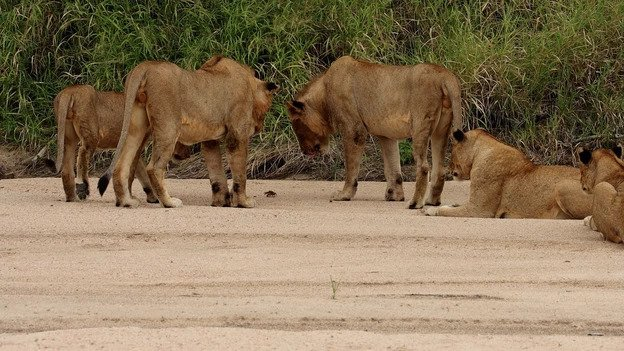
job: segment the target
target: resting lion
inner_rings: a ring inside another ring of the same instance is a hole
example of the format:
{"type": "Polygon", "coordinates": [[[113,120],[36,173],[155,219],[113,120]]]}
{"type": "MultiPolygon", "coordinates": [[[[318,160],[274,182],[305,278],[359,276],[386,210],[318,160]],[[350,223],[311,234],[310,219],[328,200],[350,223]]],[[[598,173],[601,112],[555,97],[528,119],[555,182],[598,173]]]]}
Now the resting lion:
{"type": "Polygon", "coordinates": [[[578,153],[579,158],[583,164],[581,168],[581,180],[583,189],[593,195],[592,216],[585,218],[585,224],[602,233],[605,240],[617,243],[622,243],[624,239],[624,163],[620,159],[623,149],[619,146],[613,150],[599,149],[592,151],[580,149],[578,153]]]}
{"type": "MultiPolygon", "coordinates": [[[[85,199],[89,194],[89,187],[88,170],[92,155],[96,149],[108,149],[115,148],[118,142],[122,127],[122,119],[124,104],[124,94],[116,92],[99,92],[89,85],[76,85],[65,88],[54,98],[54,110],[58,129],[56,169],[61,175],[67,202],[85,199]],[[75,184],[76,149],[80,143],[77,161],[77,172],[83,184],[75,184]]],[[[136,174],[147,196],[147,202],[159,202],[152,190],[146,171],[144,162],[140,159],[137,165],[136,174]]],[[[176,147],[176,157],[180,159],[189,157],[189,150],[185,147],[176,147]]]]}
{"type": "Polygon", "coordinates": [[[442,67],[431,64],[421,64],[413,66],[390,66],[359,61],[345,55],[334,62],[326,72],[308,84],[288,105],[289,113],[293,128],[303,153],[313,155],[327,150],[329,138],[336,131],[341,134],[346,162],[346,176],[344,188],[332,196],[333,201],[347,201],[353,198],[357,189],[357,177],[366,140],[369,134],[378,137],[383,152],[384,172],[387,183],[385,199],[389,201],[404,201],[398,144],[399,139],[411,138],[416,171],[415,192],[408,208],[422,208],[424,204],[439,204],[444,184],[444,171],[443,162],[451,128],[460,129],[462,124],[461,107],[461,91],[459,81],[453,73],[442,67]],[[427,200],[425,196],[429,171],[427,151],[430,140],[432,151],[432,182],[427,200]]]}
{"type": "Polygon", "coordinates": [[[532,162],[519,150],[502,143],[484,130],[476,129],[467,132],[457,131],[453,132],[453,142],[451,156],[453,167],[453,174],[455,178],[471,180],[469,200],[467,204],[455,207],[450,206],[430,207],[424,212],[429,215],[458,217],[537,218],[582,219],[590,213],[591,205],[591,197],[582,191],[579,170],[574,167],[537,165],[532,162]]]}
{"type": "Polygon", "coordinates": [[[182,205],[181,200],[169,196],[163,182],[167,164],[171,158],[176,142],[189,145],[201,142],[213,193],[212,206],[230,206],[230,198],[218,140],[224,139],[228,162],[232,171],[233,181],[231,205],[241,207],[254,207],[254,200],[246,196],[246,163],[250,137],[262,129],[264,116],[271,104],[272,94],[278,87],[272,83],[267,83],[255,78],[252,70],[230,59],[216,56],[206,62],[198,71],[186,71],[172,63],[146,61],[135,67],[128,75],[125,84],[126,98],[122,131],[113,162],[98,184],[101,193],[105,190],[112,174],[117,206],[134,207],[139,206],[139,201],[130,195],[128,180],[133,162],[146,139],[151,134],[153,139],[151,159],[147,167],[147,173],[157,197],[163,207],[178,207],[182,205]]]}

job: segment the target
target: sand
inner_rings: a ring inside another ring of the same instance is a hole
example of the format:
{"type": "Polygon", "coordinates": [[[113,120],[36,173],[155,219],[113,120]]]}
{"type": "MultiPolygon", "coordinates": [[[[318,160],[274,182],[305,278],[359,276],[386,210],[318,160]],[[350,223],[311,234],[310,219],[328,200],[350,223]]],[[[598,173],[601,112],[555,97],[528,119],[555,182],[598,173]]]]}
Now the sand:
{"type": "MultiPolygon", "coordinates": [[[[76,348],[207,349],[483,349],[621,349],[624,344],[624,271],[621,267],[624,246],[602,241],[600,234],[584,227],[582,221],[443,218],[423,216],[421,212],[407,209],[407,202],[383,202],[384,182],[361,182],[354,202],[328,202],[331,193],[343,185],[338,182],[252,180],[247,187],[258,203],[255,209],[211,208],[209,180],[168,180],[171,195],[183,199],[184,207],[170,210],[146,203],[136,209],[115,208],[112,189],[103,197],[94,195],[82,203],[65,203],[60,178],[0,180],[0,349],[76,348]],[[263,195],[270,190],[276,193],[275,198],[263,195]]],[[[443,197],[444,204],[463,203],[467,198],[469,182],[447,182],[443,197]]],[[[413,192],[413,184],[405,183],[406,194],[413,192]]],[[[134,192],[144,199],[136,183],[134,192]]]]}

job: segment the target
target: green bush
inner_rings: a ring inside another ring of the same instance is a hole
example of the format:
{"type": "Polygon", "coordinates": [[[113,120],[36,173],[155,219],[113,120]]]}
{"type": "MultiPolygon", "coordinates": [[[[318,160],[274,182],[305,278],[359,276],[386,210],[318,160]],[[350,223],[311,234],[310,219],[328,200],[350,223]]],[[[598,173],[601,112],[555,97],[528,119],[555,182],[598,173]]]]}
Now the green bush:
{"type": "MultiPolygon", "coordinates": [[[[69,84],[88,83],[102,90],[122,90],[125,73],[142,60],[167,60],[193,70],[213,54],[223,54],[253,67],[266,79],[279,83],[282,88],[266,121],[265,130],[254,142],[259,149],[295,143],[283,103],[315,75],[323,71],[335,58],[348,54],[362,59],[391,64],[413,64],[428,61],[443,65],[457,73],[463,83],[465,123],[468,128],[483,127],[544,162],[569,162],[574,147],[583,142],[601,143],[622,135],[624,103],[624,51],[621,46],[624,35],[624,1],[546,0],[472,1],[428,0],[365,1],[361,0],[318,0],[144,1],[137,2],[112,0],[94,1],[0,1],[1,44],[0,67],[1,134],[6,142],[28,148],[54,144],[55,128],[51,105],[56,93],[69,84]]],[[[409,163],[409,151],[402,143],[402,160],[409,163]]]]}

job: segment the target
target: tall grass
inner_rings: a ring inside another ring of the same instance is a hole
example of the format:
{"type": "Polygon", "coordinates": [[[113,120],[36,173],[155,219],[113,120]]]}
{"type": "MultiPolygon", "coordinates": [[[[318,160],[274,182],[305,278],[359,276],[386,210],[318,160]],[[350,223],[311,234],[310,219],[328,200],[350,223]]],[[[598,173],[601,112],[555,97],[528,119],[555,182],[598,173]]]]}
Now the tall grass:
{"type": "MultiPolygon", "coordinates": [[[[142,60],[168,60],[192,70],[213,54],[223,54],[255,68],[263,78],[279,83],[282,88],[266,121],[264,132],[254,140],[256,150],[273,150],[275,145],[289,149],[297,148],[283,104],[312,77],[323,71],[335,58],[348,54],[362,59],[391,64],[413,64],[427,61],[442,64],[457,73],[463,83],[466,127],[484,127],[543,162],[570,163],[573,148],[580,143],[604,144],[624,133],[624,1],[570,0],[451,1],[447,0],[318,0],[142,1],[138,4],[127,0],[79,1],[0,1],[0,109],[0,131],[5,142],[30,148],[53,145],[55,130],[51,102],[57,92],[69,84],[88,83],[102,90],[122,90],[124,75],[142,60]]],[[[289,163],[283,159],[276,163],[289,163]]]]}

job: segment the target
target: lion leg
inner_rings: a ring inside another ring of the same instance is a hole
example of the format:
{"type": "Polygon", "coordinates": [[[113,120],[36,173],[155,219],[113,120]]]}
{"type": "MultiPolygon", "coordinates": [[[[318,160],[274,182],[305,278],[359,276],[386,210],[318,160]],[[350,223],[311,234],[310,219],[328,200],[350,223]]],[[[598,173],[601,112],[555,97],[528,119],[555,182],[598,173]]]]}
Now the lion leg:
{"type": "Polygon", "coordinates": [[[146,166],[144,161],[140,156],[136,163],[135,175],[138,179],[146,195],[146,201],[149,203],[159,203],[158,199],[154,193],[146,171],[146,166]]]}
{"type": "Polygon", "coordinates": [[[585,226],[588,226],[591,230],[596,231],[598,231],[597,227],[593,218],[593,216],[586,216],[583,221],[585,226]]]}
{"type": "Polygon", "coordinates": [[[230,201],[227,182],[227,178],[224,170],[219,142],[218,140],[213,140],[209,141],[202,142],[202,151],[208,172],[212,190],[212,206],[219,207],[228,206],[230,205],[230,201]]]}
{"type": "MultiPolygon", "coordinates": [[[[416,174],[415,181],[415,190],[414,195],[409,205],[409,209],[418,209],[423,208],[426,189],[427,188],[429,171],[430,167],[427,160],[427,152],[430,133],[430,127],[423,125],[420,128],[416,129],[414,135],[412,135],[412,149],[415,165],[416,174]]],[[[424,120],[422,124],[427,124],[424,120]]]]}
{"type": "Polygon", "coordinates": [[[65,135],[63,163],[61,175],[64,190],[67,202],[72,202],[77,200],[75,177],[75,173],[76,153],[78,137],[73,128],[70,122],[66,124],[70,127],[65,129],[65,135]]]}
{"type": "Polygon", "coordinates": [[[246,180],[248,144],[249,142],[247,138],[239,138],[231,132],[226,135],[226,146],[228,162],[232,173],[233,184],[231,196],[231,206],[236,207],[250,208],[255,207],[255,201],[253,198],[246,196],[246,180]]]}
{"type": "Polygon", "coordinates": [[[360,164],[364,150],[366,135],[366,131],[362,128],[353,132],[343,133],[344,149],[344,154],[346,166],[345,184],[342,191],[337,192],[333,194],[330,201],[350,201],[356,193],[358,185],[357,179],[359,172],[360,164]]]}
{"type": "Polygon", "coordinates": [[[379,137],[379,141],[381,145],[384,164],[384,172],[387,185],[385,196],[385,201],[404,201],[404,194],[402,185],[403,181],[401,171],[399,150],[398,146],[398,142],[399,141],[383,137],[379,137]]]}
{"type": "Polygon", "coordinates": [[[447,206],[429,207],[425,209],[425,214],[429,216],[458,217],[464,217],[487,218],[493,218],[495,213],[480,208],[473,204],[469,203],[465,205],[455,206],[447,206]]]}
{"type": "Polygon", "coordinates": [[[443,164],[447,146],[447,134],[440,136],[434,135],[431,139],[431,149],[432,167],[429,192],[426,202],[427,205],[439,206],[441,202],[441,194],[443,190],[445,181],[444,182],[445,169],[443,164]]]}
{"type": "Polygon", "coordinates": [[[90,163],[94,150],[93,148],[88,147],[84,141],[80,147],[78,152],[77,167],[77,171],[78,175],[83,182],[80,184],[76,184],[76,192],[78,197],[82,200],[86,199],[90,194],[89,189],[89,183],[88,172],[90,163]]]}
{"type": "Polygon", "coordinates": [[[136,155],[140,152],[148,130],[148,122],[146,113],[143,107],[133,106],[132,115],[130,125],[126,139],[119,152],[119,156],[117,162],[114,166],[113,177],[113,184],[116,197],[116,206],[131,207],[136,207],[140,204],[139,200],[131,195],[129,180],[132,173],[133,163],[136,159],[136,155]]]}
{"type": "Polygon", "coordinates": [[[578,180],[568,179],[570,180],[563,180],[556,185],[555,192],[555,198],[560,211],[563,212],[565,218],[581,219],[590,215],[593,201],[593,196],[582,190],[582,186],[578,180]]]}
{"type": "Polygon", "coordinates": [[[163,207],[168,208],[182,207],[182,200],[170,196],[164,184],[164,179],[167,165],[172,157],[174,150],[176,137],[168,137],[158,136],[154,134],[151,158],[146,170],[152,186],[155,193],[163,207]]]}

